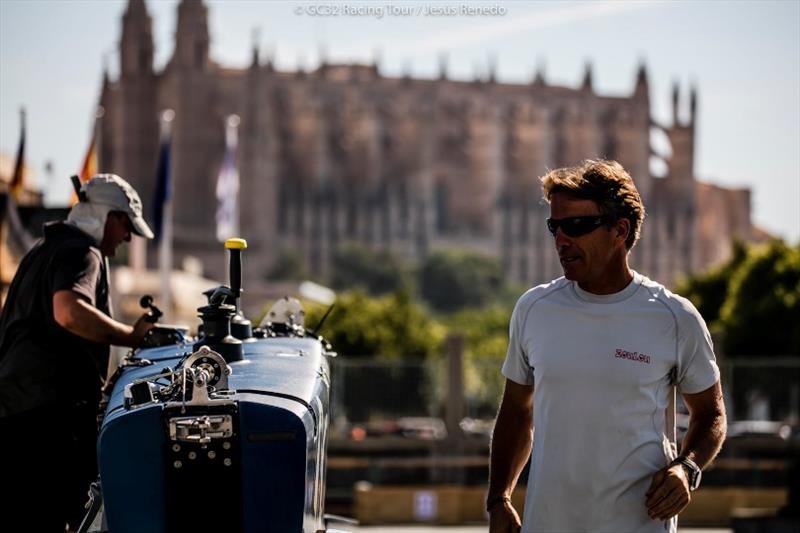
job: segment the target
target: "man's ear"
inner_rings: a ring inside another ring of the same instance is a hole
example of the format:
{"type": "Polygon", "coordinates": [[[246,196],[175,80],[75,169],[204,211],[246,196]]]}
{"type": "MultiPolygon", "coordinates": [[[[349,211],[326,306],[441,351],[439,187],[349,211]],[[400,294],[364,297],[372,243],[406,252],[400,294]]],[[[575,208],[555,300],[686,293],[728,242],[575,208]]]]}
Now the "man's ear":
{"type": "Polygon", "coordinates": [[[625,242],[630,234],[631,228],[630,220],[626,218],[621,218],[616,221],[615,228],[617,233],[617,237],[619,237],[625,242]]]}

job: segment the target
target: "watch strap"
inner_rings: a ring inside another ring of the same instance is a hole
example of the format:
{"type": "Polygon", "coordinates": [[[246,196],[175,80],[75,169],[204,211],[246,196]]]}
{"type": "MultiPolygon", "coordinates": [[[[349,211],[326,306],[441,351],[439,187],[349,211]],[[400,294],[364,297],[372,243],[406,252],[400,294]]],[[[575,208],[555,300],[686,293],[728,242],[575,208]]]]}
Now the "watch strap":
{"type": "Polygon", "coordinates": [[[680,464],[687,472],[689,476],[689,487],[692,492],[698,488],[701,474],[701,469],[696,463],[684,456],[678,456],[672,463],[673,465],[680,464]]]}

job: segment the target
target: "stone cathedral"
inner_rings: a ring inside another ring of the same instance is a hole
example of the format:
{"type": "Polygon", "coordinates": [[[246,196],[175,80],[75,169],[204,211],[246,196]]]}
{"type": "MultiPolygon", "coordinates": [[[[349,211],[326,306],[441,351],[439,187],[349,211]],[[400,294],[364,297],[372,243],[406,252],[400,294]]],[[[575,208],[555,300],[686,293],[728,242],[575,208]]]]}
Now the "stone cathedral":
{"type": "MultiPolygon", "coordinates": [[[[233,113],[241,117],[236,158],[241,181],[239,198],[241,235],[251,244],[245,262],[247,279],[263,278],[281,252],[297,253],[311,272],[325,276],[333,253],[345,243],[359,243],[415,262],[440,247],[468,248],[498,257],[510,278],[533,285],[562,275],[545,221],[549,208],[542,202],[539,178],[549,169],[599,157],[619,160],[633,176],[648,208],[642,239],[632,252],[632,268],[669,284],[680,274],[695,271],[728,258],[734,236],[750,240],[762,235],[750,220],[750,191],[727,189],[699,182],[694,175],[696,94],[693,88],[688,98],[689,118],[682,118],[678,110],[685,103],[677,86],[673,90],[673,119],[670,125],[658,124],[651,115],[647,72],[643,64],[632,77],[633,89],[629,95],[609,96],[595,93],[589,66],[579,89],[549,85],[540,72],[528,85],[497,82],[493,73],[470,82],[449,80],[444,62],[438,80],[383,76],[376,65],[323,63],[314,70],[279,71],[255,49],[249,69],[230,69],[209,60],[208,9],[201,0],[182,0],[179,5],[173,55],[161,72],[154,71],[152,23],[143,0],[130,0],[122,19],[119,78],[104,77],[100,100],[104,115],[98,124],[101,170],[116,172],[130,181],[141,194],[146,208],[152,205],[159,143],[159,112],[174,109],[172,148],[174,251],[177,260],[190,254],[203,260],[208,275],[224,277],[219,245],[215,242],[216,182],[225,149],[225,119],[233,113]],[[651,128],[662,129],[671,146],[665,177],[651,175],[651,128]]],[[[148,263],[156,262],[151,249],[148,263]]]]}

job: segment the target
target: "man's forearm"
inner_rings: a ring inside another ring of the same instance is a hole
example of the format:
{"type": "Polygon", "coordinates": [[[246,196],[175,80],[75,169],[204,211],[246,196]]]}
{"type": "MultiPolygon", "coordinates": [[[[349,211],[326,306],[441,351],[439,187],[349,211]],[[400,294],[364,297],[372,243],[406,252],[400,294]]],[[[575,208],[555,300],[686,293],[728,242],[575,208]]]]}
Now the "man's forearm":
{"type": "Polygon", "coordinates": [[[491,444],[489,498],[504,495],[510,496],[522,470],[527,462],[531,452],[533,432],[530,415],[526,413],[515,414],[501,409],[496,422],[491,444]]]}
{"type": "Polygon", "coordinates": [[[712,461],[719,451],[725,439],[727,428],[726,416],[720,381],[702,393],[691,395],[684,395],[684,400],[689,410],[689,426],[681,445],[681,455],[691,460],[701,468],[705,467],[712,461]]]}
{"type": "Polygon", "coordinates": [[[63,327],[72,333],[86,339],[100,343],[124,346],[135,346],[133,335],[134,328],[125,324],[116,321],[92,306],[80,297],[62,294],[69,291],[62,291],[57,296],[59,300],[54,310],[57,322],[63,327]]]}
{"type": "Polygon", "coordinates": [[[701,468],[705,468],[717,455],[725,439],[727,426],[725,413],[723,411],[715,414],[706,414],[690,417],[689,426],[681,444],[681,455],[691,460],[701,468]]]}

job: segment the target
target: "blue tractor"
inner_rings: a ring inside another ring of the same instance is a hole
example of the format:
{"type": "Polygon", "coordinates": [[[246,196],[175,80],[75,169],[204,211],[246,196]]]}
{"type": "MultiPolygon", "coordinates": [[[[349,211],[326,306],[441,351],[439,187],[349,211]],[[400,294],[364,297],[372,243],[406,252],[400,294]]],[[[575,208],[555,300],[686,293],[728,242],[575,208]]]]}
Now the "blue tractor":
{"type": "MultiPolygon", "coordinates": [[[[207,291],[208,304],[197,309],[202,320],[197,339],[188,338],[185,329],[157,326],[148,335],[145,346],[128,354],[117,372],[98,438],[99,482],[92,487],[90,510],[80,530],[116,533],[229,532],[258,533],[327,533],[324,511],[330,384],[328,357],[335,356],[326,340],[304,327],[304,313],[298,301],[287,297],[278,301],[256,329],[238,312],[241,289],[241,250],[247,247],[243,239],[232,239],[225,243],[230,253],[230,284],[207,291]]],[[[146,296],[141,305],[149,307],[154,321],[161,313],[146,296]]]]}

